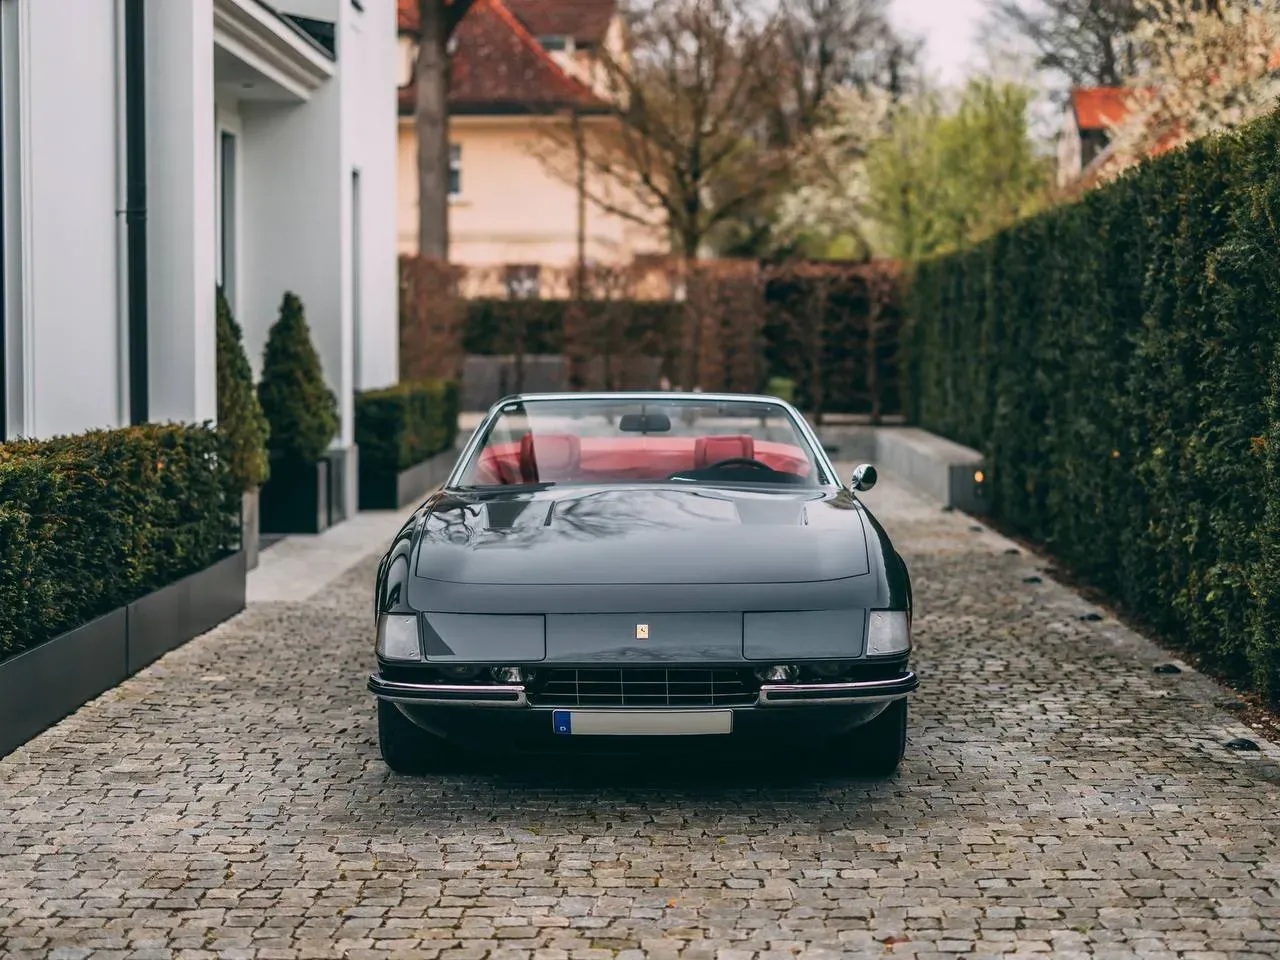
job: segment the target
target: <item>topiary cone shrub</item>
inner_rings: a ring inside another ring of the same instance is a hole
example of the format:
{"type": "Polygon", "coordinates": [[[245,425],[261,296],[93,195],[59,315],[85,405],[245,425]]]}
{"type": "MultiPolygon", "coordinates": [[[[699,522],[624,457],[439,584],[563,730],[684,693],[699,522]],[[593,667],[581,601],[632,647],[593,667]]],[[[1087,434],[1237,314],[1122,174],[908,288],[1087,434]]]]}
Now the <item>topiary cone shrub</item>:
{"type": "Polygon", "coordinates": [[[250,492],[263,485],[269,476],[267,441],[270,429],[254,387],[251,367],[244,349],[241,329],[233,318],[223,292],[220,287],[217,292],[217,412],[220,455],[227,467],[228,495],[233,497],[250,492]]]}
{"type": "Polygon", "coordinates": [[[325,382],[321,362],[312,342],[301,301],[292,293],[286,293],[282,301],[279,318],[270,330],[265,350],[262,377],[258,387],[258,397],[270,431],[266,446],[272,459],[295,464],[313,464],[323,456],[339,427],[337,399],[325,382]]]}
{"type": "Polygon", "coordinates": [[[268,448],[271,464],[271,479],[261,490],[259,521],[262,533],[319,533],[331,523],[330,503],[331,465],[322,459],[339,426],[336,398],[325,382],[319,357],[313,345],[300,300],[291,293],[284,294],[280,316],[269,332],[258,396],[270,429],[268,448]]]}

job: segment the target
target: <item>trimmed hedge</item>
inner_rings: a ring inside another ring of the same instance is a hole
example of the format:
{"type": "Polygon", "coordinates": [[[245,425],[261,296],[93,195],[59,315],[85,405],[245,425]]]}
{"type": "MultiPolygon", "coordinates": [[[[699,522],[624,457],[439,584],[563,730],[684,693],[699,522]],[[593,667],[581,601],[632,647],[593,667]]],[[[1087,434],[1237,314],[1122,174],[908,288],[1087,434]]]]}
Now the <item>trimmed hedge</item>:
{"type": "Polygon", "coordinates": [[[282,300],[279,317],[270,329],[265,349],[262,374],[258,387],[259,401],[269,427],[267,442],[270,457],[293,464],[313,464],[321,459],[339,429],[338,399],[327,385],[319,356],[314,346],[300,299],[294,293],[286,293],[282,300]]]}
{"type": "Polygon", "coordinates": [[[355,438],[359,451],[361,473],[393,474],[411,467],[453,446],[456,439],[459,409],[459,391],[456,383],[442,379],[400,383],[391,387],[357,394],[355,400],[355,438]]]}
{"type": "Polygon", "coordinates": [[[242,494],[261,487],[270,475],[266,444],[270,429],[255,391],[251,367],[244,349],[241,329],[234,319],[220,286],[216,296],[217,322],[217,378],[218,432],[222,440],[222,457],[228,468],[229,491],[233,494],[242,494]]]}
{"type": "Polygon", "coordinates": [[[1017,530],[1046,544],[1056,556],[1132,613],[1239,681],[1250,682],[1274,702],[1280,702],[1280,323],[1280,117],[1271,117],[1235,134],[1199,141],[1144,166],[1077,202],[1017,226],[973,249],[923,263],[913,279],[905,376],[910,414],[923,426],[986,451],[992,510],[1017,530]]]}
{"type": "Polygon", "coordinates": [[[227,470],[220,457],[220,438],[207,426],[151,425],[36,441],[0,443],[0,660],[79,626],[210,565],[230,553],[238,539],[238,503],[226,500],[227,470]]]}

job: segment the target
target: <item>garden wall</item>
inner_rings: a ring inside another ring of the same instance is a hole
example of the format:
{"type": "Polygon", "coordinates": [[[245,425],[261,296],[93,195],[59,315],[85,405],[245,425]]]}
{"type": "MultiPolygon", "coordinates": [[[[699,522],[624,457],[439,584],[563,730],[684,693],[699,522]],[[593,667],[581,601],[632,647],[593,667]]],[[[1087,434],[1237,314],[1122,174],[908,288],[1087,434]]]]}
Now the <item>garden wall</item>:
{"type": "Polygon", "coordinates": [[[905,368],[908,413],[922,426],[985,452],[991,512],[1050,551],[1133,614],[1232,676],[1251,681],[1273,700],[1280,700],[1280,431],[1280,123],[1274,117],[1234,135],[1208,139],[1158,159],[1080,201],[1019,225],[970,250],[923,263],[911,282],[905,368]]]}

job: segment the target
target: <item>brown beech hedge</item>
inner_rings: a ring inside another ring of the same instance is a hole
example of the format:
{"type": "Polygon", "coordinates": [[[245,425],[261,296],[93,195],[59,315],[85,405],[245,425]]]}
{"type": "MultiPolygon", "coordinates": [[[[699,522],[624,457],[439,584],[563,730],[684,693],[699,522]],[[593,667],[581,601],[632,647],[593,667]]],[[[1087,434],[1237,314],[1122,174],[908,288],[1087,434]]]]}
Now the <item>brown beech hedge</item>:
{"type": "Polygon", "coordinates": [[[1105,591],[1131,613],[1238,680],[1251,682],[1274,702],[1280,702],[1280,224],[1280,119],[1274,116],[1236,133],[1204,140],[1150,162],[1073,203],[1016,226],[977,247],[923,263],[912,278],[904,373],[910,413],[920,425],[985,451],[994,513],[1020,532],[1047,545],[1069,568],[1105,591]]]}
{"type": "Polygon", "coordinates": [[[230,553],[238,538],[238,496],[232,503],[227,496],[227,469],[219,456],[220,442],[214,430],[204,426],[152,425],[100,431],[42,441],[18,441],[0,444],[0,660],[70,630],[208,566],[230,553]]]}

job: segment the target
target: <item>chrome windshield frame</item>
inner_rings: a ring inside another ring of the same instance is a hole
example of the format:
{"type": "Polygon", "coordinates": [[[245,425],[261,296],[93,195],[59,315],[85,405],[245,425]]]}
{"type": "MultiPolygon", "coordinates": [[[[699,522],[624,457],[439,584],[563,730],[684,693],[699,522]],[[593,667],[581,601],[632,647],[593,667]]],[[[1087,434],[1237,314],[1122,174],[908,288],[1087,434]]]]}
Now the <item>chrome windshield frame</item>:
{"type": "Polygon", "coordinates": [[[785,413],[799,437],[808,445],[809,453],[827,481],[816,485],[816,489],[837,490],[843,488],[838,472],[812,427],[793,405],[777,397],[748,394],[659,391],[596,391],[589,392],[523,393],[503,397],[493,404],[464,446],[452,470],[443,485],[443,489],[457,489],[473,458],[496,420],[510,404],[528,402],[580,402],[593,400],[628,402],[655,402],[753,403],[775,407],[785,413]]]}

